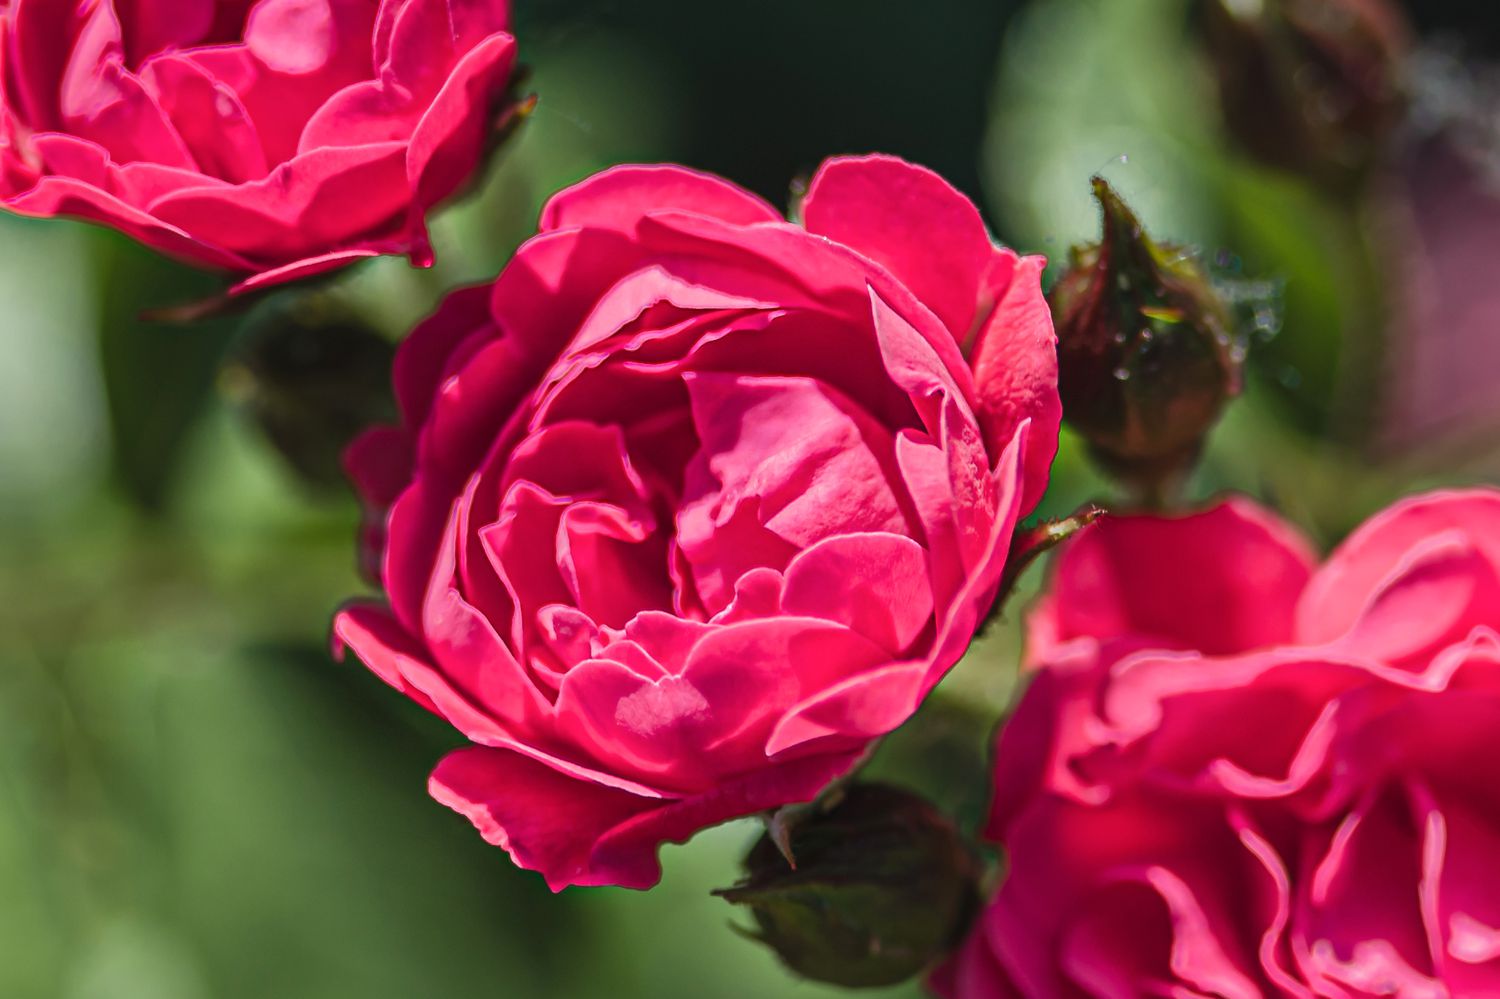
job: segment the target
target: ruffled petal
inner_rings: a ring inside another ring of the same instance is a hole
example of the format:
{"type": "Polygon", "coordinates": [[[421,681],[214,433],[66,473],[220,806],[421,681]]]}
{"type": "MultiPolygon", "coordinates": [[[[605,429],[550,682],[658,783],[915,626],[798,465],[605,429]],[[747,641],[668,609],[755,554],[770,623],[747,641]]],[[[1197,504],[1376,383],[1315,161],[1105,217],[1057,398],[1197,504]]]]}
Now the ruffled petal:
{"type": "MultiPolygon", "coordinates": [[[[1500,490],[1487,488],[1434,492],[1400,502],[1371,518],[1336,550],[1311,581],[1297,611],[1297,637],[1304,642],[1331,641],[1346,633],[1365,611],[1372,595],[1390,580],[1392,573],[1414,548],[1433,537],[1455,531],[1467,537],[1476,554],[1494,567],[1500,567],[1500,490]]],[[[1500,614],[1500,606],[1486,607],[1493,620],[1500,614]]]]}

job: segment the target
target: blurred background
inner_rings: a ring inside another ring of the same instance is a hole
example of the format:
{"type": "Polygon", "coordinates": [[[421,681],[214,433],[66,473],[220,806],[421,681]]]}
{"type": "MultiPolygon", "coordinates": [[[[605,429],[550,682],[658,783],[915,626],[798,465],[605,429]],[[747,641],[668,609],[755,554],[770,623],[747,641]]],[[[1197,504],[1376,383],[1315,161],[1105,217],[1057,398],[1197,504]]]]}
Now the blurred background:
{"type": "MultiPolygon", "coordinates": [[[[734,823],[664,852],[666,879],[653,893],[577,888],[557,897],[425,795],[425,774],[458,737],[353,664],[332,663],[325,633],[333,607],[362,588],[354,569],[355,504],[330,467],[343,427],[388,404],[326,373],[358,371],[383,388],[385,348],[354,337],[338,365],[297,339],[259,340],[232,319],[179,328],[135,319],[143,309],[192,300],[217,286],[99,229],[0,217],[0,997],[135,999],[487,996],[814,997],[829,991],[795,979],[729,927],[746,920],[707,892],[730,883],[757,828],[734,823]]],[[[517,0],[517,32],[540,104],[474,193],[435,222],[440,268],[427,273],[382,260],[338,281],[327,298],[396,339],[451,285],[490,277],[531,229],[546,194],[613,162],[675,160],[719,172],[782,204],[826,154],[884,150],[930,165],[977,199],[1001,241],[1057,259],[1098,228],[1088,177],[1107,176],[1158,238],[1193,245],[1221,276],[1253,281],[1248,389],[1214,436],[1192,493],[1240,488],[1274,504],[1326,546],[1399,493],[1495,476],[1500,424],[1500,100],[1500,8],[1461,0],[979,0],[765,0],[752,6],[665,0],[517,0]]],[[[881,774],[922,786],[970,823],[982,810],[986,733],[1012,694],[1019,602],[876,763],[881,774]]],[[[1067,435],[1044,512],[1058,515],[1108,491],[1067,435]]]]}

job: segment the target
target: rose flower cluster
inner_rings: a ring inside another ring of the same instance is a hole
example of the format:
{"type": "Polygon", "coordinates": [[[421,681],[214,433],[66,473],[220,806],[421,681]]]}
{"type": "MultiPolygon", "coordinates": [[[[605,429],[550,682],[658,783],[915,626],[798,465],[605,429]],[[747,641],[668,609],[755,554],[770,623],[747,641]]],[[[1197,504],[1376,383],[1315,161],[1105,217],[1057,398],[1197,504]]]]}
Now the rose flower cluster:
{"type": "MultiPolygon", "coordinates": [[[[655,885],[661,847],[737,817],[766,820],[739,883],[718,893],[752,911],[756,935],[802,975],[851,986],[891,984],[918,975],[953,999],[1495,999],[1500,985],[1500,490],[1473,488],[1408,498],[1374,517],[1320,563],[1296,529],[1244,497],[1198,509],[1180,499],[1216,420],[1242,387],[1247,340],[1223,287],[1190,248],[1154,241],[1107,181],[1094,177],[1103,239],[1075,249],[1044,296],[1045,261],[998,245],[971,201],[932,171],[888,155],[827,159],[788,217],[735,183],[675,165],[614,166],[550,197],[535,231],[490,283],[454,290],[399,345],[346,323],[314,358],[355,358],[380,387],[378,401],[338,395],[358,379],[318,369],[318,398],[277,425],[286,438],[323,413],[328,468],[342,461],[362,505],[358,560],[374,591],[335,612],[332,646],[453,727],[454,746],[430,774],[429,792],[551,887],[655,885]],[[1062,543],[1028,618],[1024,691],[996,743],[985,853],[922,791],[860,776],[880,741],[904,726],[1000,611],[1022,568],[1062,543]],[[1063,420],[1127,499],[1038,524],[1063,420]]],[[[465,187],[523,109],[508,0],[0,0],[0,206],[23,216],[91,219],[185,262],[233,275],[231,294],[277,290],[283,304],[315,299],[295,282],[383,253],[430,265],[427,213],[465,187]]],[[[298,347],[335,332],[289,307],[260,316],[298,347]]]]}
{"type": "Polygon", "coordinates": [[[407,253],[419,264],[431,263],[424,219],[426,210],[459,189],[480,161],[509,86],[515,59],[508,0],[205,0],[168,4],[146,0],[5,0],[0,3],[0,204],[21,215],[77,217],[107,224],[162,252],[239,276],[242,292],[308,276],[378,254],[407,253]]]}
{"type": "Polygon", "coordinates": [[[969,942],[941,977],[946,993],[967,999],[1106,996],[1345,997],[1482,997],[1500,995],[1500,665],[1500,490],[1436,493],[1399,503],[1360,528],[1320,567],[1296,531],[1247,501],[1234,500],[1185,518],[1126,517],[1098,523],[1066,550],[1030,623],[1033,684],[1000,739],[990,834],[1007,849],[1009,874],[969,942]]]}

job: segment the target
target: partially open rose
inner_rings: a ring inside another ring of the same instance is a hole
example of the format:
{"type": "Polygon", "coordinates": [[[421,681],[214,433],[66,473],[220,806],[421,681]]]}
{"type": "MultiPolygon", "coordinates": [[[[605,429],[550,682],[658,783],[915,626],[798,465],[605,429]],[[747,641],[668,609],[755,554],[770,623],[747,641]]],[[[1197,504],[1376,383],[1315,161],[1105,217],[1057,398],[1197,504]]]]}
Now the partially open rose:
{"type": "Polygon", "coordinates": [[[375,254],[408,253],[417,264],[431,263],[424,221],[426,210],[455,191],[474,170],[496,125],[515,64],[506,0],[8,0],[0,0],[0,204],[21,215],[78,217],[102,223],[185,261],[238,274],[242,291],[319,273],[375,254]]]}
{"type": "Polygon", "coordinates": [[[1408,500],[1376,516],[1316,570],[1304,542],[1270,515],[1239,499],[1184,519],[1119,518],[1094,526],[1061,555],[1048,593],[1033,619],[1034,681],[1001,738],[991,834],[1007,851],[1009,874],[969,942],[938,979],[945,992],[962,999],[1171,996],[1274,997],[1481,997],[1500,995],[1500,714],[1500,490],[1436,493],[1408,500]]]}
{"type": "Polygon", "coordinates": [[[572,884],[652,885],[660,876],[655,848],[717,822],[809,799],[855,763],[870,741],[901,724],[963,652],[994,598],[1015,521],[1040,497],[1056,442],[1059,413],[1051,321],[1038,284],[1042,262],[994,246],[972,204],[931,172],[888,157],[833,159],[817,173],[803,205],[805,229],[726,181],[670,166],[612,168],[554,197],[539,231],[491,286],[458,292],[404,344],[394,372],[404,425],[370,432],[353,446],[347,461],[372,513],[366,548],[390,604],[358,603],[338,615],[336,636],[384,679],[451,721],[474,745],[450,754],[432,775],[431,792],[556,888],[572,884]]]}

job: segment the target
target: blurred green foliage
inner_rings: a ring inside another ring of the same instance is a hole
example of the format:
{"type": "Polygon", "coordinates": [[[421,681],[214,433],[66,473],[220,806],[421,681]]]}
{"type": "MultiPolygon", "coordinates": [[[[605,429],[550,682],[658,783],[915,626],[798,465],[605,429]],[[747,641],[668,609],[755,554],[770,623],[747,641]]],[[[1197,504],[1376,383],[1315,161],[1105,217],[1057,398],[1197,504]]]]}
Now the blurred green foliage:
{"type": "MultiPolygon", "coordinates": [[[[758,828],[736,823],[664,852],[666,879],[653,893],[577,889],[556,897],[424,793],[425,774],[457,737],[353,664],[335,665],[326,654],[327,618],[340,600],[362,590],[353,568],[354,502],[306,491],[219,392],[218,362],[235,345],[232,319],[183,329],[138,320],[140,309],[191,300],[213,284],[106,231],[0,217],[0,947],[0,996],[123,999],[488,996],[743,997],[824,995],[727,930],[737,915],[707,891],[730,883],[758,828]]],[[[675,159],[723,172],[783,204],[791,181],[830,153],[886,149],[930,164],[986,203],[995,232],[1018,247],[1054,256],[1095,231],[1087,177],[1102,170],[1160,237],[1226,253],[1229,268],[1285,282],[1283,331],[1256,350],[1256,378],[1213,439],[1194,494],[1241,488],[1272,502],[1327,544],[1395,495],[1430,480],[1405,469],[1371,465],[1335,435],[1336,381],[1344,338],[1376,323],[1379,303],[1358,206],[1249,165],[1228,149],[1178,0],[931,0],[919,13],[893,2],[775,0],[754,9],[677,0],[521,0],[518,31],[542,103],[477,191],[435,223],[439,268],[423,273],[385,259],[340,279],[330,292],[395,340],[452,285],[489,278],[530,230],[545,194],[614,161],[675,159]]],[[[1039,583],[1034,571],[1016,601],[914,723],[884,746],[871,772],[929,793],[972,830],[982,814],[989,730],[1014,689],[1022,605],[1039,583]]],[[[1043,514],[1060,515],[1108,492],[1067,432],[1043,514]]]]}

